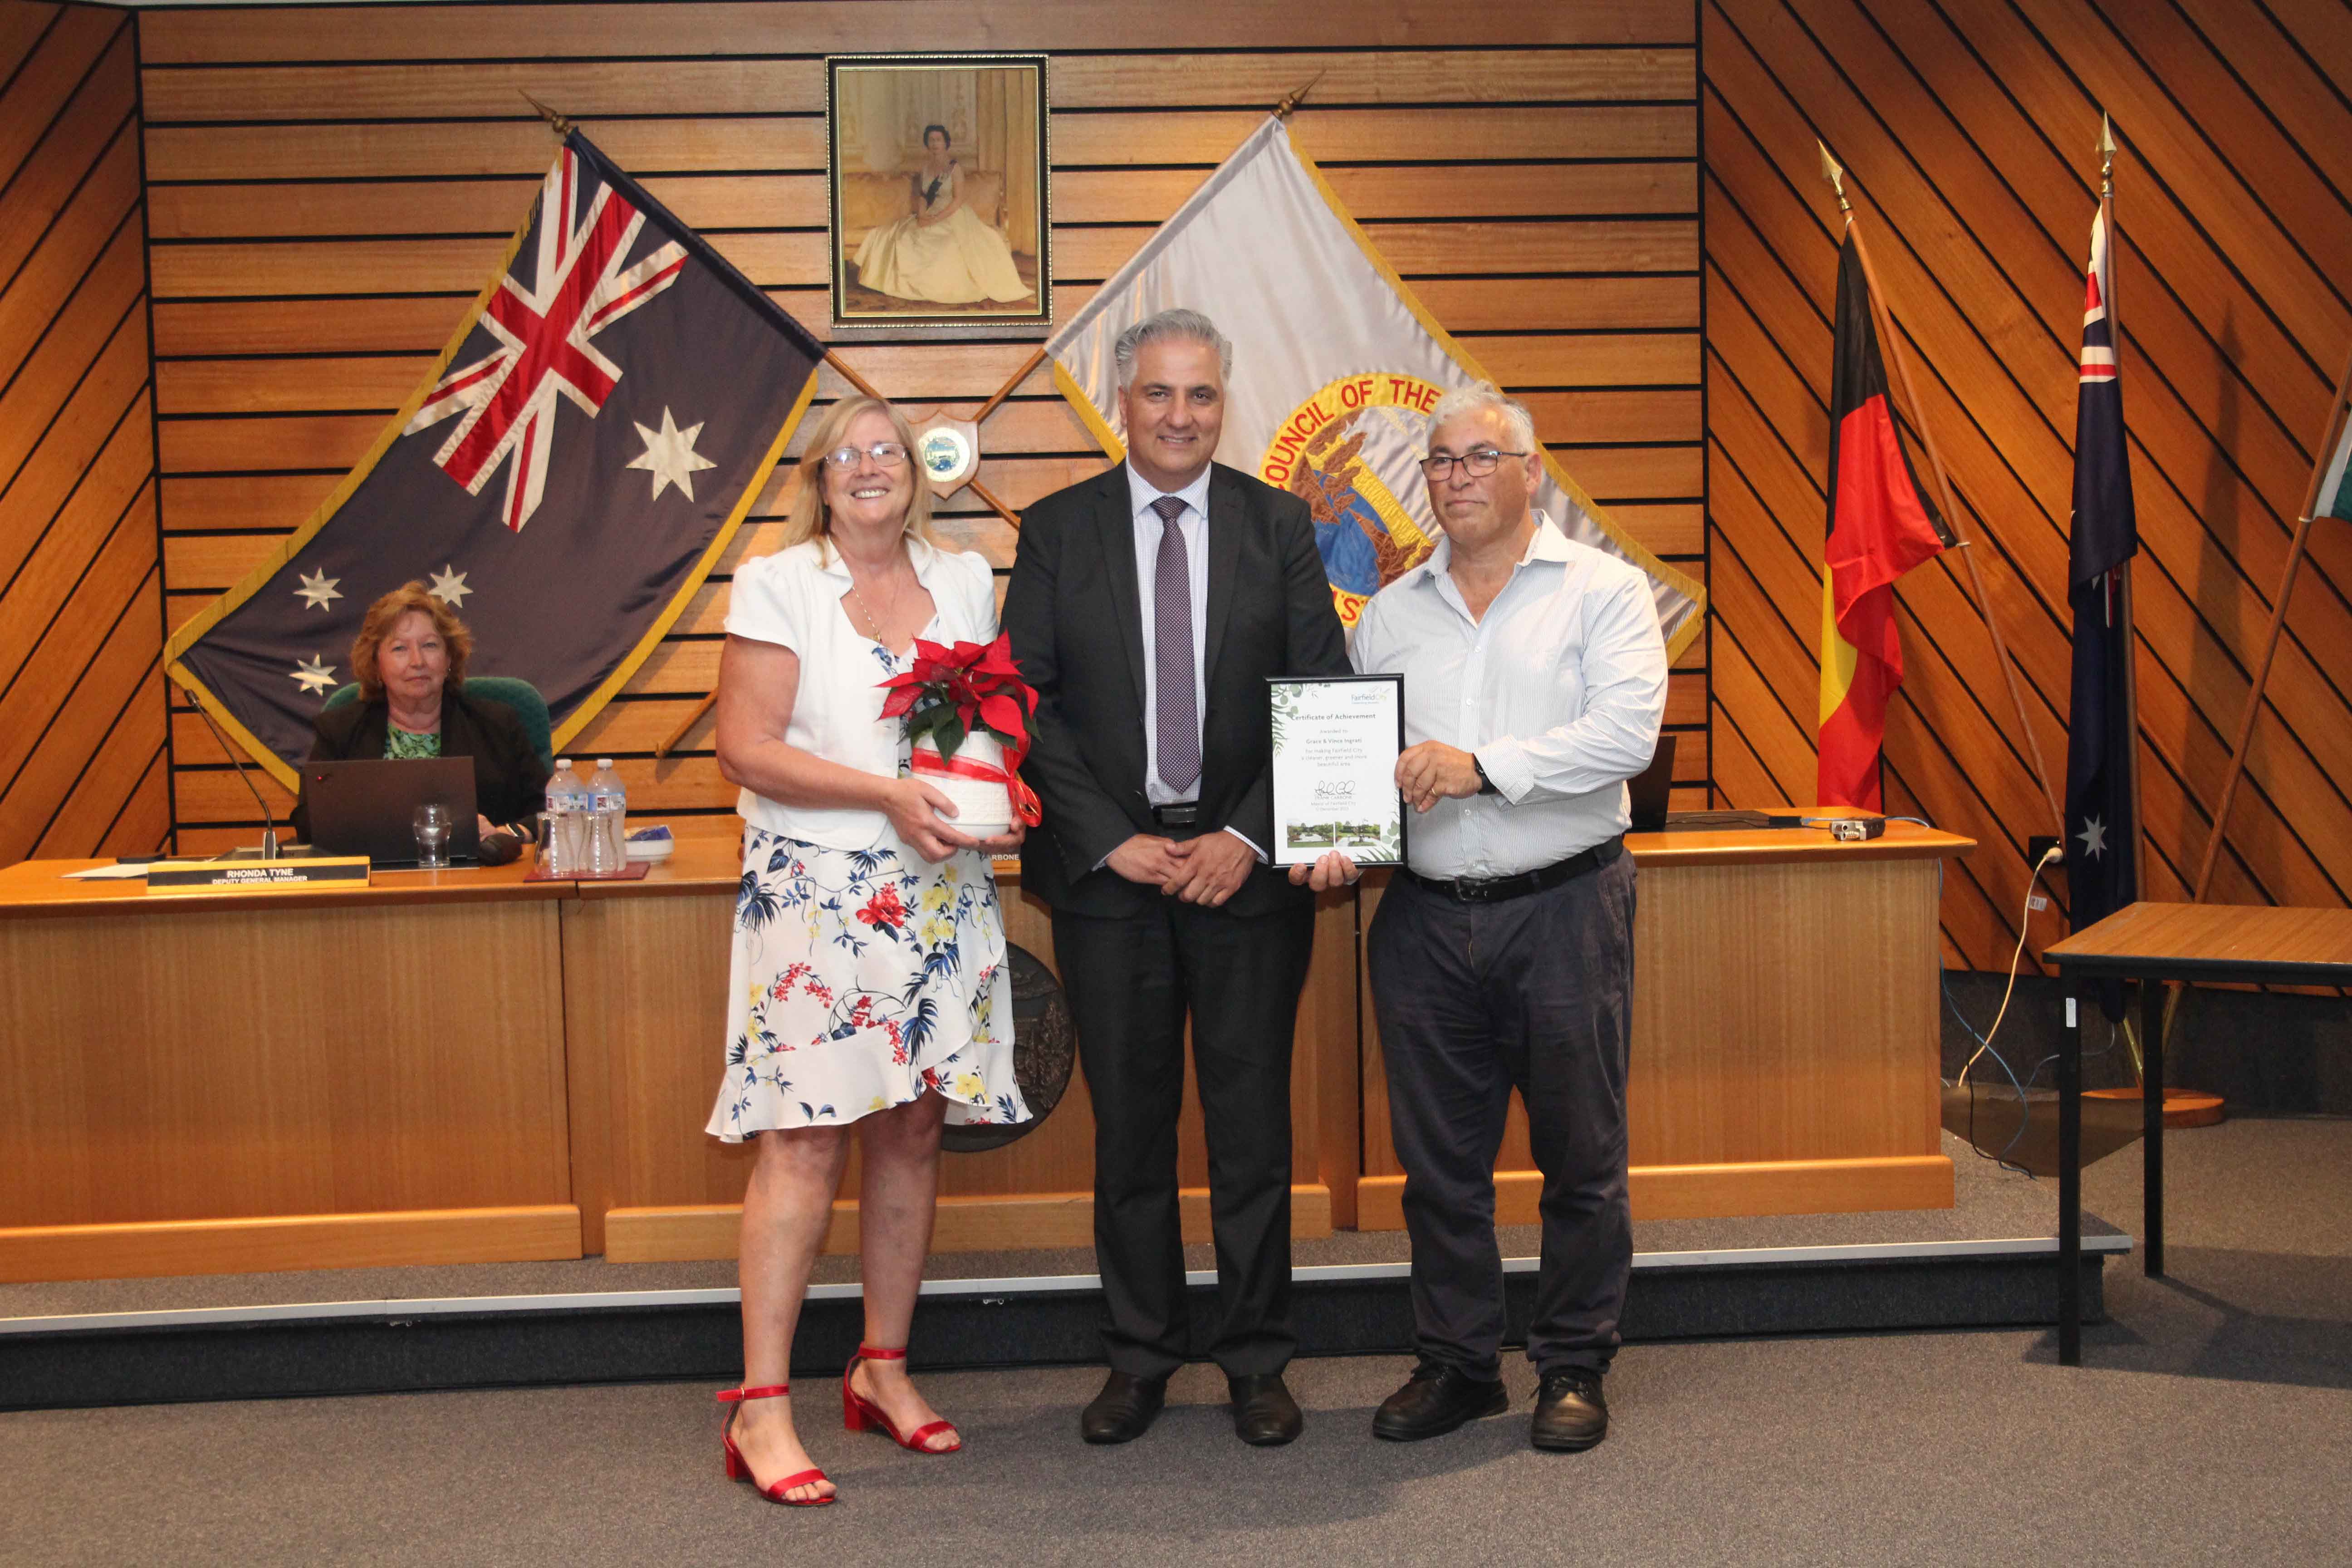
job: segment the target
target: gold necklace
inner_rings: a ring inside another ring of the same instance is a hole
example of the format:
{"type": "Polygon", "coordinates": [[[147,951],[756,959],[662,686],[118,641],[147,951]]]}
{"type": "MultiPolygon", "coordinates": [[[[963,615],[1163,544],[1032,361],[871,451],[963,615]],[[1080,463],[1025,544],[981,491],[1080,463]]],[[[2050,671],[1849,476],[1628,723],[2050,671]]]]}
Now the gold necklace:
{"type": "MultiPolygon", "coordinates": [[[[852,583],[851,593],[861,612],[865,615],[870,630],[869,639],[887,649],[888,646],[881,619],[875,616],[860,591],[853,570],[851,574],[852,583]]],[[[895,586],[888,601],[895,609],[898,592],[895,586]]]]}

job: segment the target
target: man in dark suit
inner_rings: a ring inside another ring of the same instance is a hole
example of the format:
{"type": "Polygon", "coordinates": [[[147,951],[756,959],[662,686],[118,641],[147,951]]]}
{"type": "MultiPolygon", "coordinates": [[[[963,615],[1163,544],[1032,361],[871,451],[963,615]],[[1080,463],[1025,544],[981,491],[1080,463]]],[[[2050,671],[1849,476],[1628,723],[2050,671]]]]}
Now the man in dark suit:
{"type": "Polygon", "coordinates": [[[1108,1380],[1080,1422],[1087,1442],[1123,1443],[1147,1429],[1189,1347],[1175,1156],[1188,1012],[1207,1144],[1220,1306],[1210,1351],[1228,1376],[1238,1435],[1258,1446],[1290,1442],[1303,1420],[1280,1375],[1296,1345],[1288,1322],[1292,1035],[1314,931],[1312,898],[1265,864],[1272,840],[1268,677],[1348,673],[1346,651],[1307,508],[1296,498],[1213,462],[1233,350],[1205,316],[1170,310],[1127,329],[1115,348],[1129,458],[1118,468],[1043,499],[1026,511],[1003,619],[1025,677],[1041,694],[1024,775],[1043,799],[1044,823],[1023,847],[1024,886],[1051,905],[1057,963],[1073,1007],[1097,1123],[1095,1235],[1108,1308],[1108,1380]]]}

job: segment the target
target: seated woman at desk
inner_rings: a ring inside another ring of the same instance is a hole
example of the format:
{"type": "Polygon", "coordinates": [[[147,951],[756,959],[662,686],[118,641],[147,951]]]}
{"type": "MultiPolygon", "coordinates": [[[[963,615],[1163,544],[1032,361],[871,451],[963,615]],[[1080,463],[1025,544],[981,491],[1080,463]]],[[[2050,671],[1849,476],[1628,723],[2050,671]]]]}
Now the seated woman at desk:
{"type": "MultiPolygon", "coordinates": [[[[373,603],[352,646],[352,667],[359,686],[359,700],[322,710],[313,721],[316,736],[308,761],[471,756],[474,762],[478,830],[485,836],[503,826],[528,838],[551,776],[515,713],[504,704],[470,700],[464,693],[464,676],[473,639],[457,615],[413,580],[373,603]]],[[[298,835],[309,838],[307,802],[298,799],[291,819],[298,835]]]]}
{"type": "Polygon", "coordinates": [[[925,163],[910,178],[909,214],[868,233],[855,258],[860,285],[891,297],[940,303],[1017,302],[1034,293],[1021,279],[1006,237],[971,208],[961,165],[950,156],[950,135],[944,125],[931,124],[924,130],[925,163]]]}

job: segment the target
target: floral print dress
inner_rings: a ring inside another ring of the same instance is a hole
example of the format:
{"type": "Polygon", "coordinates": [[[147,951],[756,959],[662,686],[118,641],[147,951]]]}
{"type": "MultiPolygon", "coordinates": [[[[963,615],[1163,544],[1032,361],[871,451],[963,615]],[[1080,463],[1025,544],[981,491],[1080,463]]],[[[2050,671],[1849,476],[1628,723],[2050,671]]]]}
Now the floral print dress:
{"type": "MultiPolygon", "coordinates": [[[[726,1069],[707,1131],[730,1143],[769,1130],[845,1124],[935,1090],[947,1100],[950,1124],[1019,1122],[1030,1117],[1013,1077],[1013,1014],[1002,910],[988,858],[970,849],[935,865],[891,845],[861,850],[833,849],[749,826],[734,921],[726,1069]]],[[[893,673],[898,662],[877,644],[872,652],[893,673]]]]}

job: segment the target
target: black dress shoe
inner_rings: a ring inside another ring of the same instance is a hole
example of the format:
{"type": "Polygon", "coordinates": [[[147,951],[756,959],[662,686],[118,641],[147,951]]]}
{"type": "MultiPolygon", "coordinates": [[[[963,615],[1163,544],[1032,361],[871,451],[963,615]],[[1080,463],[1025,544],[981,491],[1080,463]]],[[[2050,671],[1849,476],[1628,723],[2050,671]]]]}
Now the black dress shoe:
{"type": "Polygon", "coordinates": [[[1081,1414],[1081,1436],[1087,1443],[1103,1445],[1129,1442],[1145,1433],[1164,1405],[1166,1378],[1140,1378],[1113,1370],[1101,1391],[1081,1414]]]}
{"type": "Polygon", "coordinates": [[[1373,1417],[1373,1436],[1389,1441],[1414,1441],[1451,1433],[1473,1419],[1501,1413],[1508,1407],[1508,1395],[1501,1380],[1479,1381],[1451,1366],[1423,1361],[1406,1384],[1383,1402],[1373,1417]]]}
{"type": "Polygon", "coordinates": [[[1600,1374],[1583,1370],[1564,1370],[1543,1373],[1531,1426],[1531,1445],[1545,1451],[1575,1452],[1589,1449],[1601,1443],[1607,1434],[1608,1415],[1600,1374]]]}
{"type": "Polygon", "coordinates": [[[1295,1440],[1304,1428],[1302,1413],[1278,1373],[1230,1376],[1228,1381],[1236,1433],[1247,1444],[1264,1447],[1280,1446],[1295,1440]]]}

